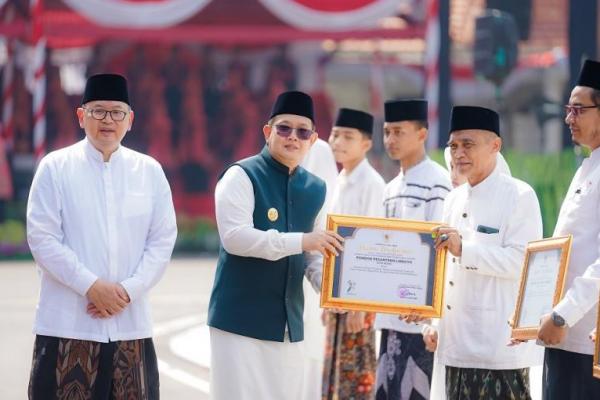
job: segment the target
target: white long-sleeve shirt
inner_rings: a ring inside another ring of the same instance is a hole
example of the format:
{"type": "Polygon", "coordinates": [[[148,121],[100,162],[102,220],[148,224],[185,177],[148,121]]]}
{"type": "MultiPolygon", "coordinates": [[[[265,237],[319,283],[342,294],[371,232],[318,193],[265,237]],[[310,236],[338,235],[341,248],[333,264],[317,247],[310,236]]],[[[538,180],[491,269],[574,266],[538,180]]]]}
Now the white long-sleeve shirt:
{"type": "Polygon", "coordinates": [[[111,156],[109,162],[104,162],[102,154],[84,139],[76,144],[48,154],[41,162],[37,170],[31,187],[27,210],[27,234],[29,246],[41,273],[41,289],[34,327],[35,334],[104,342],[152,337],[152,324],[147,293],[159,281],[169,262],[177,233],[175,217],[170,188],[160,165],[150,157],[121,146],[111,156]],[[86,313],[88,290],[98,278],[120,284],[125,288],[132,302],[120,313],[107,319],[94,319],[86,313]]]}
{"type": "Polygon", "coordinates": [[[527,242],[542,238],[542,220],[537,196],[530,185],[502,173],[497,169],[475,187],[466,183],[453,190],[446,198],[444,205],[444,222],[457,229],[462,237],[462,256],[457,258],[448,252],[443,313],[438,325],[439,337],[437,355],[443,365],[465,368],[498,369],[515,369],[527,367],[541,363],[541,349],[532,342],[508,348],[511,330],[508,322],[514,310],[527,242]]]}
{"type": "MultiPolygon", "coordinates": [[[[215,191],[216,219],[222,245],[227,252],[238,256],[262,258],[269,260],[277,260],[288,256],[302,253],[302,232],[280,232],[274,229],[265,231],[254,228],[253,217],[255,202],[252,182],[244,170],[238,166],[231,166],[217,184],[215,191]]],[[[320,291],[322,274],[322,256],[318,253],[306,252],[305,257],[306,268],[305,274],[316,291],[320,291]]],[[[318,229],[324,229],[326,221],[326,211],[323,207],[316,218],[314,226],[318,229]]]]}
{"type": "Polygon", "coordinates": [[[366,158],[349,173],[345,170],[341,171],[337,178],[337,182],[335,188],[332,198],[331,213],[376,217],[384,217],[383,199],[383,195],[385,187],[385,181],[370,164],[366,158]]]}
{"type": "MultiPolygon", "coordinates": [[[[426,157],[424,160],[403,172],[386,185],[384,195],[385,217],[392,218],[425,221],[442,221],[442,215],[444,199],[451,189],[451,182],[447,171],[437,163],[426,157]]],[[[419,334],[422,329],[422,324],[410,324],[400,320],[397,315],[385,314],[377,314],[375,324],[376,329],[390,329],[402,332],[419,334]]]]}
{"type": "Polygon", "coordinates": [[[566,292],[562,301],[553,309],[564,318],[568,326],[567,335],[565,341],[557,347],[568,351],[586,354],[593,354],[594,344],[588,337],[589,333],[596,327],[598,301],[600,290],[600,149],[596,149],[591,154],[589,158],[584,160],[573,179],[561,208],[553,236],[573,235],[572,246],[565,284],[566,292]]]}
{"type": "Polygon", "coordinates": [[[332,195],[336,186],[338,173],[337,166],[333,153],[328,143],[321,139],[317,139],[300,165],[311,173],[325,181],[327,189],[325,204],[330,206],[332,195]]]}

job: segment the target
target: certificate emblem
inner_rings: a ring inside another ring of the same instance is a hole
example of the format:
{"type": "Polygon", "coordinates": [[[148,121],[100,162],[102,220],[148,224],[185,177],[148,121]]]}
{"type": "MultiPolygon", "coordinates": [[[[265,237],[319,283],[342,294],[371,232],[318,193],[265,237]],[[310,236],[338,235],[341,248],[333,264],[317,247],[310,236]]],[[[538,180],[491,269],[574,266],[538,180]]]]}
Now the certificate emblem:
{"type": "Polygon", "coordinates": [[[278,213],[277,209],[273,208],[270,208],[267,213],[267,215],[268,219],[272,222],[275,222],[278,218],[278,213]]]}

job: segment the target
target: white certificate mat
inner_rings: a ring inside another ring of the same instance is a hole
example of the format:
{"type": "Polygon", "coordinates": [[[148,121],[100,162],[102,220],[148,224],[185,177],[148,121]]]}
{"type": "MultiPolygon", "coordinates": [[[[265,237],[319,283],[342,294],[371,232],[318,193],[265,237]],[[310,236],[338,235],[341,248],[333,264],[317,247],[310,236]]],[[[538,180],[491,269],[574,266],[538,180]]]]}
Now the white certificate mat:
{"type": "Polygon", "coordinates": [[[537,326],[542,316],[548,314],[552,311],[554,297],[560,264],[561,250],[557,248],[541,251],[532,252],[529,261],[519,321],[519,326],[537,326]]]}
{"type": "Polygon", "coordinates": [[[339,266],[339,277],[334,296],[347,299],[357,299],[370,301],[422,305],[431,305],[432,285],[430,279],[435,255],[429,243],[424,243],[422,238],[430,238],[430,235],[415,232],[397,231],[374,228],[356,228],[351,237],[346,237],[344,249],[339,266]]]}

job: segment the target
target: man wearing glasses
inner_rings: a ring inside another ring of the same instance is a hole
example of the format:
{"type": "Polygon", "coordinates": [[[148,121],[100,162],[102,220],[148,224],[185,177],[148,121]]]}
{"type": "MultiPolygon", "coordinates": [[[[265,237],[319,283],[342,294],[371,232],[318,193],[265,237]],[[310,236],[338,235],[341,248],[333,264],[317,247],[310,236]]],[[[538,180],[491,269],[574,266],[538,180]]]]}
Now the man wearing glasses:
{"type": "Polygon", "coordinates": [[[262,129],[267,144],[259,154],[236,163],[223,174],[215,189],[216,219],[221,242],[219,259],[209,306],[208,320],[211,340],[211,397],[216,400],[245,399],[275,400],[284,399],[302,399],[305,354],[303,346],[303,308],[304,304],[302,282],[305,274],[318,292],[321,282],[321,256],[329,252],[337,254],[342,248],[342,238],[335,233],[322,231],[313,227],[324,227],[325,212],[323,208],[326,192],[325,183],[299,166],[318,136],[314,131],[313,100],[305,93],[294,91],[281,94],[275,102],[268,122],[262,129]]]}
{"type": "Polygon", "coordinates": [[[40,270],[41,288],[34,329],[36,336],[29,389],[29,399],[81,398],[100,399],[124,398],[159,399],[159,385],[157,361],[152,340],[152,326],[148,298],[149,291],[160,279],[170,259],[177,232],[170,188],[160,165],[151,158],[124,147],[120,143],[131,126],[134,116],[130,107],[126,79],[120,75],[103,74],[90,77],[86,84],[81,107],[77,109],[77,115],[86,137],[78,143],[51,153],[41,160],[32,183],[27,210],[27,232],[30,249],[40,270]]]}
{"type": "Polygon", "coordinates": [[[585,160],[575,174],[562,205],[553,236],[573,235],[567,278],[565,283],[566,293],[552,313],[543,317],[537,338],[546,345],[544,365],[543,396],[545,400],[566,399],[600,399],[600,380],[594,379],[592,373],[594,345],[588,336],[595,327],[600,286],[600,111],[600,62],[587,60],[582,68],[577,85],[571,92],[565,120],[570,129],[574,143],[591,148],[590,157],[585,160]]]}

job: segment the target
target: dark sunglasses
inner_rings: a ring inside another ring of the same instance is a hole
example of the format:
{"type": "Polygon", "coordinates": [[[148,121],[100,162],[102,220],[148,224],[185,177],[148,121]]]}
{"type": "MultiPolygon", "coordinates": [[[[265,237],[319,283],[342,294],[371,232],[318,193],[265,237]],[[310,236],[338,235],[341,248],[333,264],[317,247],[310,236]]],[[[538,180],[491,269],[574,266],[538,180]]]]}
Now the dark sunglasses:
{"type": "Polygon", "coordinates": [[[279,124],[274,126],[277,134],[282,137],[286,138],[290,137],[294,129],[299,140],[306,140],[310,139],[311,135],[313,134],[313,130],[305,128],[293,128],[287,125],[279,124]]]}

